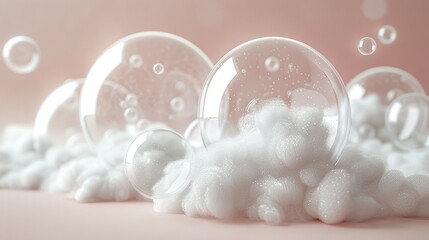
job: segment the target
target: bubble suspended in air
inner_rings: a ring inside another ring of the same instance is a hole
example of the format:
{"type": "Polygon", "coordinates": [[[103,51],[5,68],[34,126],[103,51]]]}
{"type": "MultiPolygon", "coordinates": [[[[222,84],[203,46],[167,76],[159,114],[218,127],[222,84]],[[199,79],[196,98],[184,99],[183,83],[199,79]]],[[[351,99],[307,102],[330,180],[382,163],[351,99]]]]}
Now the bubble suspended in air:
{"type": "Polygon", "coordinates": [[[423,149],[429,147],[429,97],[423,94],[415,93],[408,93],[410,94],[405,94],[395,99],[387,109],[385,118],[387,130],[392,141],[398,148],[407,151],[413,151],[423,149]]]}
{"type": "Polygon", "coordinates": [[[40,60],[40,50],[38,45],[32,38],[25,36],[16,36],[7,41],[3,48],[3,59],[7,67],[14,72],[20,74],[28,74],[34,71],[38,67],[40,60]]]}
{"type": "Polygon", "coordinates": [[[377,45],[374,39],[370,37],[363,37],[359,42],[357,46],[359,53],[365,56],[373,54],[376,51],[377,45]]]}
{"type": "Polygon", "coordinates": [[[385,25],[381,27],[378,32],[378,38],[381,43],[386,45],[391,44],[395,41],[397,37],[397,33],[395,28],[393,26],[389,25],[385,25]]]}

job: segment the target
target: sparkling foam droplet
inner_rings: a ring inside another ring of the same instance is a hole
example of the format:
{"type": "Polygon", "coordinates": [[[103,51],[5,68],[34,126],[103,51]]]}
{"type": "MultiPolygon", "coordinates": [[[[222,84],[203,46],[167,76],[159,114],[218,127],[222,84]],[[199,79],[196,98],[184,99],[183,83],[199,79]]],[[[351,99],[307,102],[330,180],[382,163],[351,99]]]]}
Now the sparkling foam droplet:
{"type": "Polygon", "coordinates": [[[35,41],[29,37],[25,36],[16,36],[7,41],[3,48],[3,59],[7,67],[14,72],[20,74],[27,74],[32,72],[38,67],[40,60],[40,52],[39,47],[35,41]]]}
{"type": "Polygon", "coordinates": [[[164,65],[160,63],[156,63],[153,67],[153,72],[158,75],[162,75],[163,74],[165,69],[164,70],[164,65]]]}
{"type": "Polygon", "coordinates": [[[360,54],[365,55],[365,56],[370,55],[374,53],[377,47],[376,43],[374,39],[370,37],[365,37],[361,39],[360,40],[357,47],[360,54]]]}
{"type": "Polygon", "coordinates": [[[142,67],[143,63],[143,58],[138,54],[134,54],[130,56],[129,60],[129,64],[134,68],[138,68],[142,67]]]}
{"type": "Polygon", "coordinates": [[[385,25],[381,27],[378,32],[378,38],[381,43],[386,45],[391,44],[395,41],[397,37],[397,33],[395,28],[393,26],[389,25],[385,25]]]}
{"type": "Polygon", "coordinates": [[[268,57],[265,61],[265,67],[267,71],[272,72],[277,72],[279,70],[280,66],[280,62],[278,58],[276,57],[268,57]]]}

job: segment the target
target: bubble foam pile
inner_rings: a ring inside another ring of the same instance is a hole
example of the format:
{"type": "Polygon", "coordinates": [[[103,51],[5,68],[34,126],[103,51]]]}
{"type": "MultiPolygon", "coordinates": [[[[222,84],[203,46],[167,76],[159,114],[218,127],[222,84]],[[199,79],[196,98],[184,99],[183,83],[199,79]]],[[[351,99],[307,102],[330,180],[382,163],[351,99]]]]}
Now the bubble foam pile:
{"type": "MultiPolygon", "coordinates": [[[[387,168],[393,155],[407,160],[414,154],[402,154],[392,151],[393,147],[383,147],[390,150],[390,155],[376,155],[356,144],[348,144],[338,164],[333,164],[327,156],[328,150],[322,143],[326,142],[326,127],[323,122],[323,112],[316,108],[308,107],[293,109],[276,104],[266,106],[257,112],[243,117],[240,121],[241,134],[234,138],[224,140],[211,146],[205,151],[199,151],[188,159],[193,167],[191,171],[192,182],[186,191],[172,198],[154,200],[154,210],[161,212],[185,213],[186,215],[227,219],[245,216],[251,219],[260,220],[270,224],[279,224],[290,221],[302,221],[318,219],[326,223],[333,224],[345,221],[361,221],[388,216],[425,217],[429,216],[429,174],[410,174],[406,177],[400,170],[387,168]]],[[[171,184],[180,170],[168,166],[163,170],[168,173],[153,186],[154,192],[162,184],[171,184]]]]}
{"type": "MultiPolygon", "coordinates": [[[[208,217],[228,220],[245,217],[271,224],[318,219],[325,223],[334,224],[346,221],[361,221],[390,216],[413,217],[429,217],[429,174],[428,151],[413,153],[403,153],[395,150],[394,146],[388,142],[373,138],[348,144],[337,164],[333,163],[329,157],[329,150],[325,145],[328,136],[323,111],[312,107],[290,108],[276,100],[241,118],[239,124],[241,132],[238,136],[220,141],[185,157],[182,162],[175,162],[155,171],[165,171],[163,177],[154,182],[153,190],[165,189],[165,185],[171,185],[180,173],[180,163],[189,162],[191,183],[183,192],[168,198],[154,199],[154,211],[169,213],[183,213],[189,216],[208,217]],[[415,165],[414,172],[410,165],[415,165]],[[383,154],[375,154],[373,150],[383,154]]],[[[68,192],[78,201],[120,201],[140,198],[128,182],[121,165],[109,166],[88,151],[86,146],[76,146],[72,149],[56,146],[46,146],[44,153],[36,153],[32,147],[31,130],[13,127],[6,129],[0,153],[0,188],[37,189],[68,192]]],[[[369,101],[366,110],[370,116],[384,112],[374,113],[378,106],[369,101]]],[[[362,121],[369,118],[362,116],[362,121]]]]}
{"type": "Polygon", "coordinates": [[[69,193],[76,201],[83,202],[106,201],[124,201],[138,198],[138,194],[132,188],[123,172],[122,165],[109,165],[97,158],[90,150],[86,144],[81,144],[70,147],[60,146],[53,146],[46,142],[43,144],[42,151],[35,150],[33,139],[33,132],[31,128],[20,126],[10,126],[5,129],[0,150],[0,188],[5,189],[37,189],[52,192],[62,192],[69,193]]]}

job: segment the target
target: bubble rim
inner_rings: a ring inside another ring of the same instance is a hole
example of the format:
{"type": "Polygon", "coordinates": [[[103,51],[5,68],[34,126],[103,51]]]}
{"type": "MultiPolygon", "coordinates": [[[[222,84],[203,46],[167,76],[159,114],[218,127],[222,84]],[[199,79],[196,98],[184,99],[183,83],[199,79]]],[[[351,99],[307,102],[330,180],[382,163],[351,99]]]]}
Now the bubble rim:
{"type": "MultiPolygon", "coordinates": [[[[378,73],[387,72],[391,72],[399,75],[404,76],[408,79],[409,79],[412,85],[418,92],[422,94],[426,94],[424,89],[418,80],[411,74],[403,69],[391,66],[376,66],[378,67],[373,67],[365,70],[359,73],[352,78],[346,86],[347,93],[349,93],[349,91],[352,87],[353,85],[358,84],[359,81],[364,78],[378,73]]],[[[351,99],[349,100],[353,100],[355,99],[351,99]]]]}
{"type": "Polygon", "coordinates": [[[11,70],[16,73],[21,74],[23,75],[28,74],[36,70],[40,63],[41,55],[40,47],[39,46],[35,40],[30,37],[22,35],[18,36],[16,36],[9,39],[5,44],[2,50],[2,56],[6,66],[11,70]],[[21,42],[23,42],[28,44],[35,48],[37,52],[37,54],[33,53],[31,54],[32,56],[30,62],[24,65],[20,66],[15,65],[11,60],[10,57],[10,51],[13,47],[16,44],[21,42]]]}

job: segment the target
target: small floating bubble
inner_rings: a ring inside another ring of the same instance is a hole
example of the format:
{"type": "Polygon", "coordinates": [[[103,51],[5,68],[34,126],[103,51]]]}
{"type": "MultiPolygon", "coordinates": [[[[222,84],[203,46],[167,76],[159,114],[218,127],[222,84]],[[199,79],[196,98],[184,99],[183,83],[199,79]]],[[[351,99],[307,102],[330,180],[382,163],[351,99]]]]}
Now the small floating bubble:
{"type": "Polygon", "coordinates": [[[271,72],[275,72],[279,70],[280,66],[280,62],[278,58],[276,57],[268,57],[265,61],[265,67],[267,71],[271,72]]]}
{"type": "Polygon", "coordinates": [[[164,72],[164,68],[163,64],[159,63],[156,63],[153,67],[153,72],[158,75],[162,75],[164,72]]]}
{"type": "Polygon", "coordinates": [[[397,37],[397,33],[395,28],[393,26],[389,25],[384,25],[379,29],[378,34],[379,41],[383,44],[387,44],[385,45],[391,44],[395,41],[397,37]]]}
{"type": "Polygon", "coordinates": [[[3,54],[3,59],[7,67],[14,72],[20,74],[27,74],[32,72],[38,67],[40,60],[40,52],[39,48],[37,44],[34,40],[29,37],[25,36],[16,36],[7,41],[3,49],[2,56],[3,54]]]}
{"type": "Polygon", "coordinates": [[[359,42],[357,47],[360,54],[365,55],[365,56],[370,55],[374,53],[377,47],[376,43],[374,39],[370,37],[363,37],[359,42]]]}

